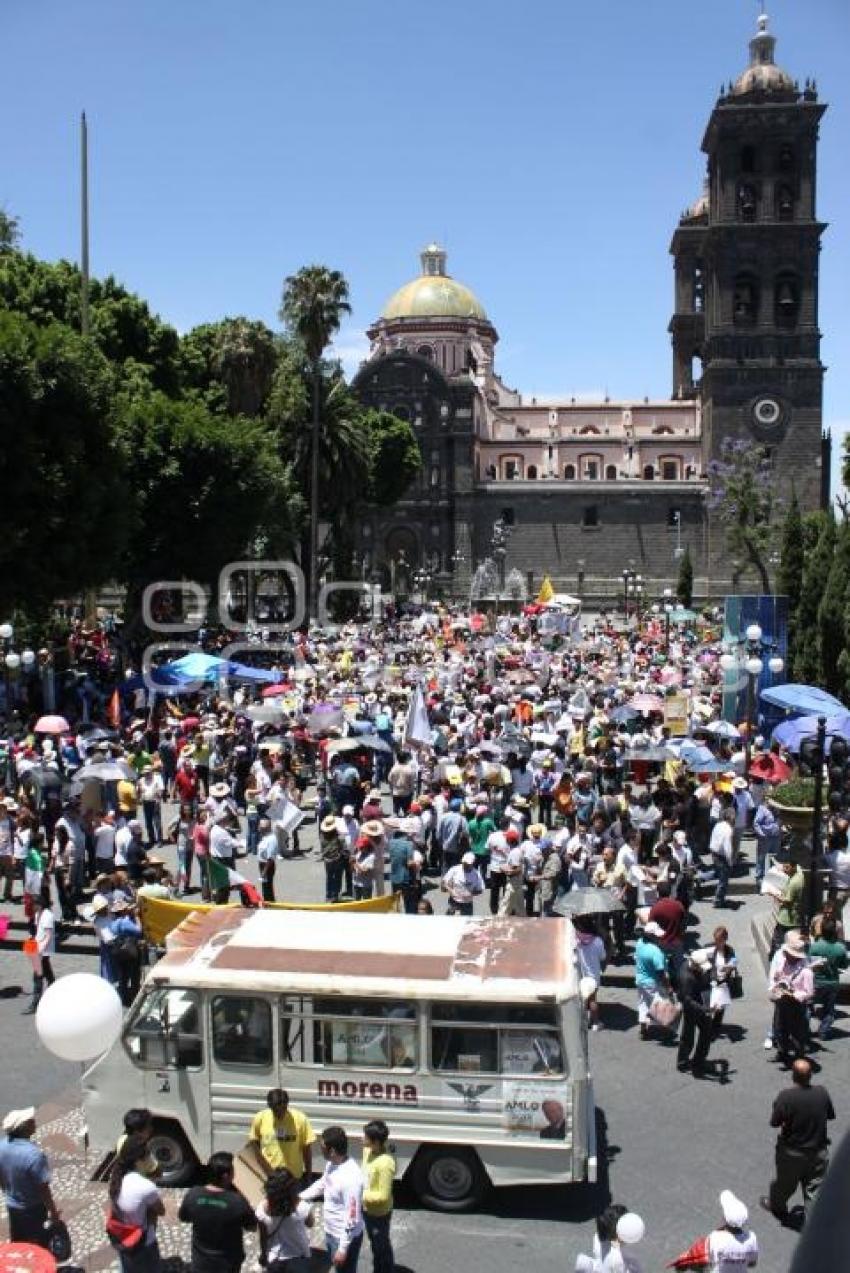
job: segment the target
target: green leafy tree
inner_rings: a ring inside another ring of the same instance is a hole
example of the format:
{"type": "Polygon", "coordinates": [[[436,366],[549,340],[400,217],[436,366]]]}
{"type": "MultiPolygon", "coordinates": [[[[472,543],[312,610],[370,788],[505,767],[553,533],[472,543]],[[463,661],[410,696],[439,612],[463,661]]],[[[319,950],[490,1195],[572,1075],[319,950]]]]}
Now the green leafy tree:
{"type": "Polygon", "coordinates": [[[125,538],[127,504],[123,453],[115,437],[114,376],[105,358],[93,345],[60,323],[38,325],[17,314],[0,311],[0,490],[0,601],[7,611],[16,603],[32,610],[107,581],[114,574],[125,538]]]}
{"type": "Polygon", "coordinates": [[[681,557],[676,588],[676,595],[679,602],[683,607],[690,608],[692,604],[694,576],[693,567],[689,546],[686,546],[683,556],[681,557]]]}
{"type": "Polygon", "coordinates": [[[200,391],[210,409],[224,411],[231,415],[259,416],[265,410],[274,381],[278,358],[277,340],[274,333],[261,322],[238,317],[196,327],[182,338],[180,345],[181,366],[185,386],[200,391]]]}
{"type": "Polygon", "coordinates": [[[821,683],[830,693],[838,694],[844,686],[845,677],[843,668],[838,667],[845,648],[845,616],[850,586],[850,525],[845,520],[836,528],[834,550],[827,580],[818,611],[821,683]]]}
{"type": "Polygon", "coordinates": [[[723,526],[726,546],[732,562],[732,587],[737,587],[740,579],[750,568],[757,576],[763,593],[770,593],[771,589],[767,563],[773,536],[772,516],[775,510],[774,482],[773,473],[764,449],[739,440],[727,438],[722,442],[720,458],[709,463],[710,496],[709,507],[723,526]]]}
{"type": "Polygon", "coordinates": [[[0,252],[14,251],[20,239],[19,220],[4,210],[0,208],[0,252]]]}
{"type": "Polygon", "coordinates": [[[318,593],[318,552],[320,437],[322,413],[322,360],[325,352],[339,328],[343,317],[351,312],[348,284],[341,273],[319,265],[310,265],[285,279],[280,316],[290,334],[298,338],[303,346],[310,368],[312,378],[309,552],[306,559],[302,553],[302,566],[309,574],[310,617],[316,617],[318,593]]]}
{"type": "Polygon", "coordinates": [[[261,420],[215,415],[197,400],[174,400],[156,391],[125,404],[119,429],[128,458],[128,475],[134,495],[132,535],[125,551],[123,575],[131,587],[134,605],[143,586],[159,579],[188,577],[214,586],[222,566],[247,555],[254,547],[276,555],[291,545],[302,509],[290,472],[280,457],[273,433],[261,420]]]}
{"type": "Polygon", "coordinates": [[[797,497],[794,493],[783,523],[777,589],[778,593],[788,598],[788,664],[793,667],[798,617],[805,562],[805,548],[803,522],[797,497]]]}
{"type": "Polygon", "coordinates": [[[797,620],[797,638],[794,651],[793,680],[814,685],[820,681],[822,667],[818,613],[830,573],[835,546],[836,528],[832,513],[817,512],[805,516],[803,524],[804,538],[814,545],[806,555],[797,620]]]}
{"type": "Polygon", "coordinates": [[[408,422],[386,412],[367,410],[360,415],[360,427],[367,437],[370,457],[370,470],[367,494],[369,502],[382,507],[390,507],[401,498],[422,467],[421,451],[413,430],[408,422]]]}
{"type": "MultiPolygon", "coordinates": [[[[111,277],[90,280],[91,336],[102,353],[112,362],[119,377],[125,370],[139,364],[147,367],[151,385],[170,393],[179,391],[179,340],[177,332],[154,315],[142,299],[126,290],[111,277]]],[[[0,306],[22,314],[36,324],[60,322],[79,332],[81,283],[79,268],[66,261],[50,263],[20,252],[0,253],[0,306]]]]}

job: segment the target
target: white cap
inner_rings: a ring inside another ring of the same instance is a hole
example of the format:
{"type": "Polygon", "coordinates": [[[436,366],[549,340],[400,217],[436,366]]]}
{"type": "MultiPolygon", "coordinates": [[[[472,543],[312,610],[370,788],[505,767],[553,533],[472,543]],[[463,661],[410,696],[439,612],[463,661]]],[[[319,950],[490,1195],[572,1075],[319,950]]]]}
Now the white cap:
{"type": "Polygon", "coordinates": [[[14,1133],[19,1130],[28,1123],[35,1121],[35,1107],[31,1106],[23,1108],[12,1110],[7,1113],[2,1122],[2,1130],[7,1133],[14,1133]]]}
{"type": "Polygon", "coordinates": [[[461,861],[464,866],[473,866],[475,863],[475,854],[472,852],[467,852],[463,854],[461,861]]]}
{"type": "Polygon", "coordinates": [[[659,924],[654,921],[649,921],[644,928],[644,935],[659,938],[664,936],[664,929],[659,924]]]}
{"type": "Polygon", "coordinates": [[[748,1221],[748,1210],[744,1203],[728,1190],[724,1190],[719,1197],[720,1204],[726,1224],[733,1228],[739,1229],[744,1227],[748,1221]]]}

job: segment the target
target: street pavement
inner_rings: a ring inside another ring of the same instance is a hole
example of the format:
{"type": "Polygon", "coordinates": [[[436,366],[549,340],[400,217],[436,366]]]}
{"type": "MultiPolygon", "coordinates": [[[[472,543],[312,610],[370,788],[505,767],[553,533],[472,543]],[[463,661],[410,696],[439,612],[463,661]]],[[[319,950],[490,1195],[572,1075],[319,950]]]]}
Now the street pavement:
{"type": "MultiPolygon", "coordinates": [[[[789,1079],[762,1046],[770,1015],[763,972],[750,937],[750,921],[766,907],[750,882],[741,880],[731,908],[719,913],[706,902],[696,904],[700,940],[708,940],[715,923],[722,919],[737,950],[745,984],[745,997],[727,1010],[728,1033],[711,1052],[729,1065],[723,1079],[700,1081],[675,1070],[675,1048],[638,1038],[631,964],[608,968],[600,995],[604,1030],[591,1035],[591,1059],[604,1155],[597,1185],[495,1190],[479,1212],[468,1215],[445,1215],[425,1211],[401,1188],[394,1223],[396,1253],[400,1267],[423,1273],[455,1267],[477,1269],[486,1262],[493,1273],[514,1273],[519,1261],[529,1272],[572,1269],[577,1253],[590,1249],[594,1218],[609,1200],[625,1203],[645,1219],[648,1234],[637,1250],[644,1273],[661,1269],[694,1239],[719,1223],[718,1194],[730,1188],[747,1203],[761,1249],[760,1265],[773,1273],[785,1273],[797,1236],[757,1207],[770,1178],[775,1134],[768,1125],[772,1100],[789,1079]]],[[[21,1015],[27,1000],[13,988],[29,986],[28,962],[21,953],[0,953],[0,1037],[3,1043],[3,1107],[46,1103],[51,1122],[46,1139],[62,1157],[66,1196],[77,1196],[83,1246],[90,1227],[99,1228],[104,1186],[87,1184],[88,1167],[74,1147],[76,1067],[54,1060],[37,1042],[33,1018],[21,1015]]],[[[323,870],[315,854],[315,828],[310,825],[300,834],[305,855],[278,866],[277,895],[280,900],[322,900],[323,870]]],[[[815,1056],[836,1108],[835,1145],[850,1125],[850,1101],[845,1088],[850,1017],[838,1021],[836,1037],[815,1056]]],[[[58,955],[56,971],[97,970],[93,955],[58,955]]],[[[166,1246],[170,1251],[186,1251],[172,1219],[166,1246]]],[[[110,1257],[100,1249],[89,1267],[106,1267],[110,1257]]],[[[248,858],[239,867],[255,879],[255,863],[248,858]]],[[[436,891],[430,894],[438,911],[444,910],[444,898],[436,891]]],[[[361,1266],[368,1272],[371,1260],[365,1252],[361,1266]]]]}

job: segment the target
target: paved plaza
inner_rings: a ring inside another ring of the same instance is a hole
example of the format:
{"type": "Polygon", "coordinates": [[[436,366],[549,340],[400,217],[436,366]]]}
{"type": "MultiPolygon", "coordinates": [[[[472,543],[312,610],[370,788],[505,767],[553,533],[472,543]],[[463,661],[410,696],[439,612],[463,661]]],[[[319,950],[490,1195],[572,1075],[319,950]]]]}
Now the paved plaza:
{"type": "MultiPolygon", "coordinates": [[[[601,995],[603,1030],[591,1036],[591,1057],[599,1119],[607,1156],[597,1185],[566,1188],[508,1188],[494,1191],[478,1213],[449,1215],[424,1211],[405,1188],[399,1188],[394,1226],[396,1253],[400,1266],[424,1273],[453,1266],[480,1267],[484,1259],[498,1273],[514,1270],[519,1259],[528,1270],[571,1269],[578,1252],[589,1249],[594,1219],[609,1197],[637,1211],[646,1221],[647,1235],[639,1249],[643,1270],[659,1270],[695,1238],[718,1223],[717,1198],[722,1188],[731,1189],[748,1204],[760,1245],[762,1267],[781,1273],[787,1268],[797,1235],[759,1210],[757,1203],[769,1180],[775,1133],[767,1126],[773,1097],[789,1078],[761,1047],[770,1016],[763,971],[750,936],[751,919],[766,908],[749,879],[741,879],[731,897],[735,907],[722,913],[743,970],[746,996],[727,1013],[730,1034],[712,1048],[712,1057],[729,1064],[724,1077],[700,1082],[675,1071],[675,1049],[638,1038],[631,964],[608,966],[601,995]]],[[[41,1139],[54,1164],[64,1211],[75,1240],[75,1260],[86,1253],[88,1269],[108,1268],[113,1254],[102,1238],[105,1186],[88,1182],[94,1167],[81,1148],[82,1119],[75,1100],[76,1067],[52,1059],[36,1040],[33,1018],[21,1016],[26,996],[13,994],[14,983],[27,987],[27,960],[6,949],[1,958],[0,1036],[4,1041],[4,1105],[15,1106],[34,1101],[42,1107],[41,1139]]],[[[315,829],[311,824],[301,834],[304,856],[278,864],[277,891],[280,900],[318,901],[324,873],[315,855],[315,829]]],[[[838,1112],[834,1144],[850,1124],[850,1105],[844,1092],[850,1019],[845,1017],[817,1057],[838,1112]]],[[[176,1221],[179,1192],[165,1191],[168,1198],[162,1245],[165,1254],[187,1254],[188,1231],[176,1221]]],[[[93,955],[58,956],[57,972],[94,970],[93,955]]],[[[719,918],[708,901],[694,906],[702,940],[719,918]]],[[[245,858],[239,866],[254,878],[254,860],[245,858]]],[[[444,898],[434,890],[435,910],[444,910],[444,898]]]]}

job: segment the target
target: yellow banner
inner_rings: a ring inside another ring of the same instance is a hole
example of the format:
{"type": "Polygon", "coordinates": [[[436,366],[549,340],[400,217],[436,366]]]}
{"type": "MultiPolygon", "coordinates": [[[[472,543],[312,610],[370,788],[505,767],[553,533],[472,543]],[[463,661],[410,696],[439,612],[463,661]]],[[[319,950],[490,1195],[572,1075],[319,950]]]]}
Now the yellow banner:
{"type": "MultiPolygon", "coordinates": [[[[152,944],[163,945],[168,934],[191,913],[216,909],[212,904],[188,902],[146,897],[142,894],[139,898],[139,917],[146,939],[152,944]]],[[[400,894],[387,894],[364,901],[308,904],[290,903],[270,903],[263,909],[364,912],[369,913],[395,912],[401,909],[400,894]]]]}
{"type": "Polygon", "coordinates": [[[554,596],[554,589],[550,578],[547,573],[543,580],[537,598],[537,604],[545,604],[552,600],[554,596]]]}

